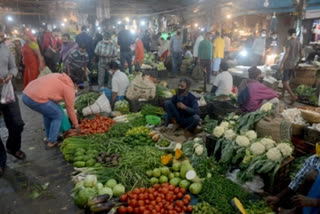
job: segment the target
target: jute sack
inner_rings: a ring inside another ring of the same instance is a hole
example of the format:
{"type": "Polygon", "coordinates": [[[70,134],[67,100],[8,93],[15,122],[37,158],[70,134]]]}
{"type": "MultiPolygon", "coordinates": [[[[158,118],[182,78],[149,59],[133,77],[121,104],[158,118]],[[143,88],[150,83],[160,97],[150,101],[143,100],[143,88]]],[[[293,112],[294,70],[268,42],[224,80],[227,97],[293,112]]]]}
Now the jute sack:
{"type": "Polygon", "coordinates": [[[204,74],[203,69],[198,63],[194,68],[192,72],[192,79],[197,80],[203,80],[204,78],[204,74]]]}
{"type": "Polygon", "coordinates": [[[266,117],[262,119],[257,123],[255,128],[257,133],[260,138],[267,137],[272,137],[272,139],[278,143],[284,141],[291,141],[292,134],[292,130],[291,123],[288,121],[280,117],[270,118],[271,117],[266,117]]]}
{"type": "Polygon", "coordinates": [[[156,85],[147,77],[146,76],[142,77],[142,75],[137,75],[131,83],[126,93],[126,97],[131,100],[137,100],[142,99],[151,100],[155,98],[156,92],[156,85]]]}

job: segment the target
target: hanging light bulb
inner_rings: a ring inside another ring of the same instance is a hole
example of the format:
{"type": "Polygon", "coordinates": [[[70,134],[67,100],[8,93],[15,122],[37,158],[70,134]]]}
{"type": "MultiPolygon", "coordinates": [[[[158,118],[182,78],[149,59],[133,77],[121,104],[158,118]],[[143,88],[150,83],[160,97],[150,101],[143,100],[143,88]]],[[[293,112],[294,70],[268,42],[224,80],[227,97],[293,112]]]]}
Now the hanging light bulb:
{"type": "Polygon", "coordinates": [[[264,4],[264,8],[265,6],[267,8],[269,5],[269,0],[265,0],[264,4]]]}

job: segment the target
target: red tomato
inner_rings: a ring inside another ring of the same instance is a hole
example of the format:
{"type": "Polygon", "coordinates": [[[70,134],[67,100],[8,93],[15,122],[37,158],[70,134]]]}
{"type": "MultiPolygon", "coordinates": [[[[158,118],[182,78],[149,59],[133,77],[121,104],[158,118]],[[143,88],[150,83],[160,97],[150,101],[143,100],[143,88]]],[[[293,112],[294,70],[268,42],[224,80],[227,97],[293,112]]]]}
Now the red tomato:
{"type": "Polygon", "coordinates": [[[137,208],[134,208],[134,214],[140,214],[140,210],[139,207],[135,207],[137,208]]]}
{"type": "Polygon", "coordinates": [[[157,189],[161,186],[159,184],[155,184],[154,183],[153,188],[157,189]]]}
{"type": "Polygon", "coordinates": [[[175,207],[175,211],[179,213],[180,214],[181,212],[181,207],[175,207]]]}
{"type": "Polygon", "coordinates": [[[145,214],[149,214],[152,213],[148,210],[146,210],[142,213],[145,214]]]}
{"type": "Polygon", "coordinates": [[[144,194],[144,198],[147,199],[149,195],[146,191],[144,194]]]}
{"type": "Polygon", "coordinates": [[[168,188],[170,189],[168,190],[174,190],[175,188],[175,186],[170,184],[168,188]]]}
{"type": "Polygon", "coordinates": [[[128,196],[129,195],[125,194],[120,197],[120,201],[123,202],[127,201],[128,197],[128,196]]]}
{"type": "Polygon", "coordinates": [[[179,186],[178,188],[177,186],[174,190],[174,193],[177,194],[180,192],[179,186]]]}
{"type": "Polygon", "coordinates": [[[133,190],[133,193],[136,194],[140,194],[140,190],[137,188],[133,190]]]}
{"type": "Polygon", "coordinates": [[[169,204],[171,205],[167,206],[168,211],[169,210],[173,210],[174,208],[173,204],[169,204]]]}
{"type": "Polygon", "coordinates": [[[190,201],[187,199],[183,199],[183,201],[184,205],[188,205],[190,201]]]}
{"type": "Polygon", "coordinates": [[[179,199],[182,199],[183,195],[180,191],[177,195],[178,200],[179,199]]]}
{"type": "Polygon", "coordinates": [[[189,199],[187,200],[191,201],[191,196],[188,194],[187,193],[184,197],[184,199],[189,199]]]}
{"type": "Polygon", "coordinates": [[[161,209],[162,208],[158,205],[156,205],[155,208],[155,210],[159,212],[161,209]]]}
{"type": "Polygon", "coordinates": [[[164,214],[165,212],[166,211],[162,208],[160,211],[161,214],[164,214]]]}
{"type": "Polygon", "coordinates": [[[183,201],[179,200],[178,201],[177,199],[176,204],[178,207],[183,207],[184,205],[183,201]]]}
{"type": "Polygon", "coordinates": [[[154,200],[149,203],[154,206],[157,204],[156,201],[154,201],[154,200]]]}
{"type": "Polygon", "coordinates": [[[167,188],[163,188],[161,192],[164,194],[167,194],[169,191],[169,189],[167,188]]]}
{"type": "Polygon", "coordinates": [[[124,206],[120,206],[118,209],[119,214],[126,214],[127,212],[127,208],[124,206]]]}
{"type": "Polygon", "coordinates": [[[193,208],[192,205],[188,205],[187,208],[187,212],[192,212],[193,208]]]}
{"type": "Polygon", "coordinates": [[[140,193],[144,193],[146,190],[146,189],[142,187],[143,188],[138,189],[140,190],[140,193]]]}
{"type": "Polygon", "coordinates": [[[157,214],[157,212],[154,208],[151,212],[151,214],[157,214]]]}
{"type": "Polygon", "coordinates": [[[144,200],[145,198],[143,193],[140,193],[138,196],[139,201],[140,200],[144,200]]]}
{"type": "Polygon", "coordinates": [[[154,200],[154,195],[153,194],[149,194],[148,197],[149,200],[152,201],[154,200]]]}
{"type": "Polygon", "coordinates": [[[139,211],[140,209],[140,213],[144,213],[145,209],[145,207],[144,206],[140,206],[139,211]]]}
{"type": "Polygon", "coordinates": [[[186,193],[186,189],[182,188],[181,187],[180,191],[183,195],[184,194],[186,193]]]}
{"type": "Polygon", "coordinates": [[[128,214],[129,213],[133,213],[134,210],[133,207],[129,206],[127,209],[128,214]]]}
{"type": "Polygon", "coordinates": [[[133,199],[129,201],[128,200],[128,204],[133,207],[135,207],[137,204],[137,200],[135,199],[133,199]]]}
{"type": "Polygon", "coordinates": [[[161,197],[157,197],[156,200],[157,202],[161,202],[162,200],[162,198],[161,197]]]}
{"type": "Polygon", "coordinates": [[[154,193],[155,192],[155,188],[149,188],[148,191],[150,193],[154,193]]]}
{"type": "Polygon", "coordinates": [[[147,200],[145,200],[145,204],[148,204],[146,205],[150,204],[150,202],[147,198],[147,200]]]}
{"type": "Polygon", "coordinates": [[[138,199],[138,195],[136,194],[132,194],[131,197],[133,199],[138,199]]]}
{"type": "Polygon", "coordinates": [[[144,201],[143,200],[139,200],[137,204],[139,205],[137,206],[141,206],[140,207],[145,205],[144,201]]]}

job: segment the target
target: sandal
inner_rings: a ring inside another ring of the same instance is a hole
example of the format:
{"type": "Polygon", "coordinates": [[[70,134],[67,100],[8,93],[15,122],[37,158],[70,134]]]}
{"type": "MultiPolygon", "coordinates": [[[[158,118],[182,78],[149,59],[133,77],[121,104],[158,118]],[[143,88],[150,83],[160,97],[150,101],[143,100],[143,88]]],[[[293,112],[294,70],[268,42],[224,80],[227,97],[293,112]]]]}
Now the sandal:
{"type": "Polygon", "coordinates": [[[7,150],[7,153],[10,154],[16,158],[20,160],[24,160],[26,158],[26,154],[22,151],[21,150],[14,152],[13,152],[9,150],[7,150]]]}
{"type": "Polygon", "coordinates": [[[52,143],[48,142],[46,145],[46,150],[49,150],[54,148],[60,145],[60,143],[58,142],[52,143]]]}

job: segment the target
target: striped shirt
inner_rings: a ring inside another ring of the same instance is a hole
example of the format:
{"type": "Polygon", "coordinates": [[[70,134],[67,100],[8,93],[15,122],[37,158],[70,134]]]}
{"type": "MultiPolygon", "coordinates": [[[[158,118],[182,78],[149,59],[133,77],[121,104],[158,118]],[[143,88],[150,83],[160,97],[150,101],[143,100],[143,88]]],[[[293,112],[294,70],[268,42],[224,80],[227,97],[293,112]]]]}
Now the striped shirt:
{"type": "Polygon", "coordinates": [[[289,188],[294,191],[297,191],[299,187],[303,181],[307,173],[308,173],[312,170],[315,170],[320,171],[320,157],[316,156],[318,155],[313,155],[307,159],[302,167],[295,177],[291,182],[289,185],[289,188]]]}
{"type": "Polygon", "coordinates": [[[88,64],[89,60],[88,54],[86,53],[82,55],[78,49],[77,50],[73,50],[69,56],[68,57],[66,63],[69,64],[70,68],[71,71],[75,71],[80,70],[87,64],[88,64]]]}
{"type": "Polygon", "coordinates": [[[97,44],[97,45],[95,49],[95,53],[98,57],[99,55],[99,63],[108,64],[113,58],[110,57],[113,56],[117,55],[117,49],[116,45],[112,42],[110,42],[108,43],[103,40],[97,44]]]}

